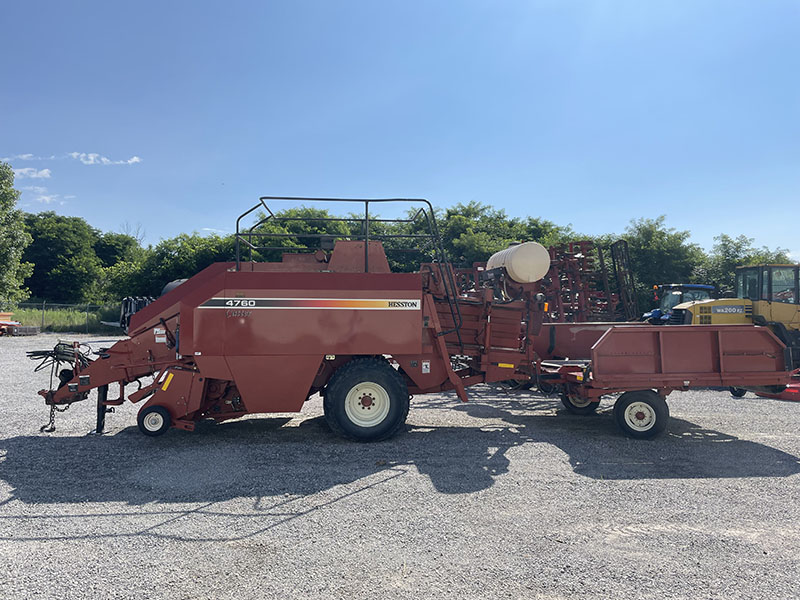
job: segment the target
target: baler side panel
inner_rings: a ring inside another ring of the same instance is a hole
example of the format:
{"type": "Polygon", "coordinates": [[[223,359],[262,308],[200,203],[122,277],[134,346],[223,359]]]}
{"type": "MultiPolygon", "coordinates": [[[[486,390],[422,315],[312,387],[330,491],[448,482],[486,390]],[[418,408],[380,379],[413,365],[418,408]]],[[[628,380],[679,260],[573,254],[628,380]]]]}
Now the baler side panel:
{"type": "Polygon", "coordinates": [[[422,321],[420,276],[414,274],[270,273],[232,272],[226,274],[224,289],[217,294],[216,306],[202,305],[194,311],[194,354],[204,356],[307,355],[311,353],[343,355],[366,354],[419,354],[422,350],[422,321]],[[375,300],[397,300],[415,303],[416,308],[396,308],[374,309],[370,303],[375,300]],[[228,299],[233,306],[226,306],[228,299]]]}
{"type": "Polygon", "coordinates": [[[201,296],[210,297],[217,290],[208,288],[213,280],[235,266],[235,263],[214,263],[155,301],[135,313],[131,316],[129,330],[133,334],[144,327],[158,323],[158,319],[166,317],[178,312],[180,303],[191,305],[198,292],[201,296]]]}
{"type": "Polygon", "coordinates": [[[286,412],[299,412],[307,397],[323,359],[324,355],[288,356],[228,356],[226,360],[247,411],[253,413],[286,412]]]}
{"type": "Polygon", "coordinates": [[[196,371],[173,368],[169,368],[160,377],[154,394],[148,400],[144,406],[161,406],[167,409],[174,420],[184,419],[200,409],[204,391],[204,379],[196,371]]]}
{"type": "Polygon", "coordinates": [[[194,360],[198,368],[204,377],[222,380],[232,380],[233,376],[224,357],[222,356],[194,356],[194,360]]]}

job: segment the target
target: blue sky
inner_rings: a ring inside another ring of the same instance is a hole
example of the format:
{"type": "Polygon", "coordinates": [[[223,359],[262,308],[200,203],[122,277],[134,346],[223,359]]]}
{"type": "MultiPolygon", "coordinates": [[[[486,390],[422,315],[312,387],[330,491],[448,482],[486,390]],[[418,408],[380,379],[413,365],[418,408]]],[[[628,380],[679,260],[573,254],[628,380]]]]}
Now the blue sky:
{"type": "Polygon", "coordinates": [[[0,153],[17,169],[23,209],[82,216],[104,231],[142,223],[148,242],[190,231],[231,230],[237,215],[261,194],[360,197],[425,197],[439,207],[475,200],[505,209],[510,215],[543,217],[590,234],[622,231],[631,219],[666,214],[668,226],[692,230],[692,240],[708,248],[719,233],[748,234],[760,245],[786,247],[800,261],[796,214],[800,198],[800,4],[795,1],[443,1],[79,2],[4,2],[0,43],[0,153]]]}

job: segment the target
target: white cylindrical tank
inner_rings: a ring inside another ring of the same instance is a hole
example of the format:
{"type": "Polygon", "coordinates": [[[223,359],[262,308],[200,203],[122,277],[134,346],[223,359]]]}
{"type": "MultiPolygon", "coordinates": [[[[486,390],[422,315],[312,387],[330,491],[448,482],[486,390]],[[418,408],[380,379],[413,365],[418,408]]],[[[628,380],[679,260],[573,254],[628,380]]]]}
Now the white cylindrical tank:
{"type": "Polygon", "coordinates": [[[550,256],[548,250],[536,242],[527,242],[507,248],[492,255],[487,262],[487,270],[504,267],[510,278],[519,283],[530,283],[541,280],[546,274],[550,267],[550,256]]]}

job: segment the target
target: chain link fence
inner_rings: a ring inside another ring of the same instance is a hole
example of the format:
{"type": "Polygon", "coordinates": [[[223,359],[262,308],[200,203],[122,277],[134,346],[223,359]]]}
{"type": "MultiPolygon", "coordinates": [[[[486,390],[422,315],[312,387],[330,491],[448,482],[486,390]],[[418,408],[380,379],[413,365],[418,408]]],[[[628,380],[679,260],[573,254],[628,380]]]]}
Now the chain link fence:
{"type": "Polygon", "coordinates": [[[120,304],[58,304],[46,302],[38,303],[21,303],[11,311],[13,315],[12,319],[28,326],[39,326],[42,332],[75,333],[123,333],[119,326],[107,325],[103,322],[118,324],[120,319],[120,304]]]}

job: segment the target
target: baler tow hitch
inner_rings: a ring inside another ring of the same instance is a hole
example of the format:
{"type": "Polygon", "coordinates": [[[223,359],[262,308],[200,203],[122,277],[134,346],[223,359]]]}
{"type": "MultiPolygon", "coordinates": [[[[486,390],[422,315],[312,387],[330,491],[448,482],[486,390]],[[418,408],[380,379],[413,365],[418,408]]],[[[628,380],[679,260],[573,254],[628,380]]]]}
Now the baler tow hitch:
{"type": "MultiPolygon", "coordinates": [[[[92,361],[89,356],[93,349],[87,344],[59,342],[50,350],[39,350],[26,352],[29,359],[41,361],[35,368],[34,373],[50,368],[50,384],[48,390],[40,390],[40,394],[50,406],[48,423],[40,427],[40,433],[50,433],[56,431],[55,416],[57,412],[63,413],[70,408],[72,402],[86,398],[86,394],[76,394],[72,401],[63,404],[60,408],[53,399],[54,393],[73,379],[75,374],[88,367],[92,361]],[[52,387],[57,376],[59,383],[57,389],[52,387]],[[59,370],[62,365],[67,365],[72,367],[59,370]]],[[[97,426],[93,433],[102,433],[105,419],[105,412],[113,412],[113,407],[107,407],[101,402],[106,400],[99,388],[97,426]]]]}

